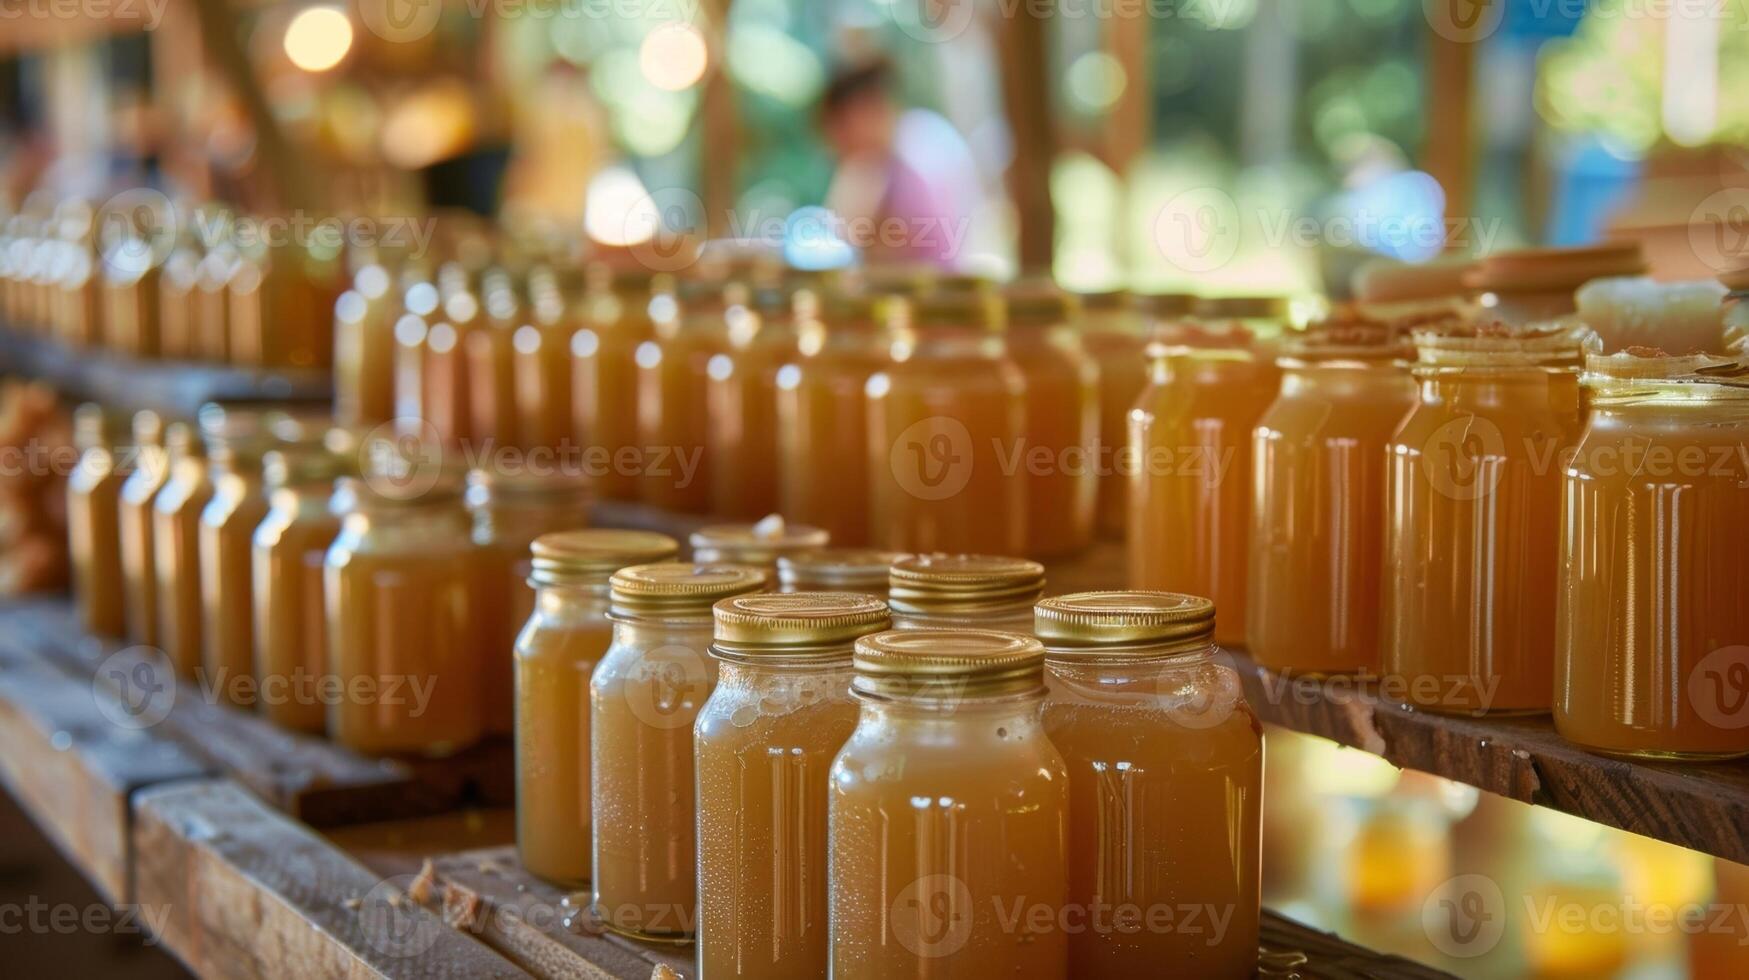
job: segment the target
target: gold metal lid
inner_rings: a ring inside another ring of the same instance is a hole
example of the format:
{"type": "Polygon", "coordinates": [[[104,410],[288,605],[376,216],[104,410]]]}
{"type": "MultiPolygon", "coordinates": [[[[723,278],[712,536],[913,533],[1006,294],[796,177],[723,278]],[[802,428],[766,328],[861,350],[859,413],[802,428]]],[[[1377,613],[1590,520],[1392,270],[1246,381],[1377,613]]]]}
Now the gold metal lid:
{"type": "Polygon", "coordinates": [[[906,554],[869,549],[837,548],[824,548],[781,555],[776,560],[780,584],[785,588],[793,590],[846,590],[886,594],[891,565],[906,554]]]}
{"type": "Polygon", "coordinates": [[[696,560],[706,562],[726,562],[766,566],[774,565],[781,555],[826,547],[830,534],[824,529],[806,525],[787,523],[780,515],[771,515],[756,523],[710,525],[693,532],[689,539],[696,560]]]}
{"type": "Polygon", "coordinates": [[[589,502],[589,485],[585,475],[559,470],[533,472],[519,471],[500,471],[476,467],[467,472],[466,479],[471,503],[500,502],[540,502],[573,500],[581,505],[589,502]]]}
{"type": "Polygon", "coordinates": [[[889,575],[889,600],[896,611],[908,614],[929,614],[989,611],[1017,605],[1030,605],[1041,595],[1045,584],[1045,566],[1033,561],[1009,557],[955,554],[923,554],[903,557],[892,564],[889,575]]]}
{"type": "Polygon", "coordinates": [[[1159,292],[1135,294],[1132,301],[1136,309],[1153,317],[1166,318],[1184,317],[1190,315],[1196,308],[1198,301],[1197,294],[1185,292],[1159,292]]]}
{"type": "Polygon", "coordinates": [[[1005,325],[1013,327],[1052,326],[1068,323],[1078,317],[1081,309],[1077,298],[1048,282],[1027,281],[1012,285],[1003,292],[1005,325]]]}
{"type": "Polygon", "coordinates": [[[1502,251],[1483,258],[1472,267],[1466,280],[1473,288],[1489,292],[1551,292],[1570,291],[1590,280],[1603,277],[1641,275],[1647,270],[1641,246],[1637,241],[1620,241],[1578,248],[1536,248],[1502,251]]]}
{"type": "Polygon", "coordinates": [[[1229,296],[1225,297],[1204,297],[1197,299],[1194,305],[1194,314],[1200,317],[1218,319],[1273,319],[1288,320],[1292,314],[1292,300],[1285,296],[1229,296]]]}
{"type": "Polygon", "coordinates": [[[565,584],[603,581],[622,568],[671,561],[678,555],[679,543],[667,535],[649,531],[610,529],[586,529],[549,533],[537,538],[531,547],[533,580],[540,584],[565,584]]]}
{"type": "Polygon", "coordinates": [[[710,616],[712,606],[722,599],[763,589],[767,578],[761,569],[735,564],[703,564],[671,562],[639,565],[623,568],[613,574],[610,580],[612,615],[626,618],[704,618],[710,616]]]}
{"type": "Polygon", "coordinates": [[[1127,290],[1119,288],[1114,289],[1077,292],[1075,296],[1083,310],[1091,312],[1100,312],[1121,311],[1134,308],[1136,298],[1127,290]]]}
{"type": "Polygon", "coordinates": [[[932,292],[914,299],[905,306],[902,320],[912,327],[953,327],[994,330],[1002,324],[1002,314],[999,297],[992,291],[980,289],[964,291],[932,292]]]}
{"type": "Polygon", "coordinates": [[[763,656],[793,657],[813,653],[816,660],[849,659],[853,642],[859,637],[891,629],[891,618],[886,603],[874,595],[846,592],[815,592],[811,593],[762,593],[742,595],[719,601],[713,607],[715,626],[713,652],[728,660],[756,660],[763,656]]]}
{"type": "Polygon", "coordinates": [[[856,639],[853,661],[856,673],[853,690],[881,698],[914,698],[944,700],[971,697],[996,697],[1037,692],[1043,685],[1044,648],[1038,640],[1018,634],[987,630],[947,630],[921,629],[880,632],[856,639]]]}
{"type": "Polygon", "coordinates": [[[1147,591],[1103,591],[1071,594],[1042,600],[1034,608],[1034,631],[1053,656],[1068,654],[1078,661],[1120,651],[1150,655],[1208,647],[1215,627],[1215,604],[1208,598],[1175,593],[1147,591]]]}
{"type": "Polygon", "coordinates": [[[1582,324],[1555,322],[1518,328],[1498,322],[1477,324],[1452,321],[1441,326],[1417,329],[1412,334],[1421,367],[1504,366],[1549,367],[1575,367],[1581,364],[1585,355],[1601,349],[1601,338],[1589,327],[1582,324]]]}

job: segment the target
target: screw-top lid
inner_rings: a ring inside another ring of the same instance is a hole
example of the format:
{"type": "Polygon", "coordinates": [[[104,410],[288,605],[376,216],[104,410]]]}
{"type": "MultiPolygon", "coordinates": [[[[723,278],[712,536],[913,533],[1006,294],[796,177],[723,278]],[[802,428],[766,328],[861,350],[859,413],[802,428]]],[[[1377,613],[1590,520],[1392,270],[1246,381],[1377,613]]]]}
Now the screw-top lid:
{"type": "Polygon", "coordinates": [[[710,616],[712,606],[722,599],[763,589],[766,582],[765,572],[749,566],[728,564],[661,563],[626,567],[614,573],[610,581],[612,614],[624,618],[705,618],[710,616]]]}
{"type": "Polygon", "coordinates": [[[1483,258],[1471,268],[1466,280],[1472,287],[1489,292],[1550,292],[1571,291],[1593,279],[1614,276],[1644,275],[1646,267],[1640,244],[1632,240],[1575,248],[1536,248],[1502,251],[1483,258]]]}
{"type": "Polygon", "coordinates": [[[893,563],[889,575],[890,601],[897,612],[920,615],[991,611],[1017,605],[1031,605],[1042,593],[1045,582],[1045,568],[1037,562],[1019,558],[957,554],[925,554],[904,557],[893,563]]]}
{"type": "Polygon", "coordinates": [[[827,530],[811,526],[787,523],[780,515],[770,515],[754,524],[723,524],[706,526],[692,533],[689,540],[696,560],[702,562],[726,562],[773,567],[780,556],[825,547],[830,539],[827,530]]]}
{"type": "Polygon", "coordinates": [[[1178,318],[1192,315],[1199,301],[1196,294],[1184,292],[1137,293],[1133,298],[1133,306],[1141,312],[1155,318],[1178,318]]]}
{"type": "Polygon", "coordinates": [[[1038,640],[1013,633],[985,630],[921,630],[891,630],[859,638],[855,644],[853,689],[861,693],[886,698],[949,699],[972,697],[995,697],[1036,692],[1043,684],[1044,649],[1038,640]]]}
{"type": "Polygon", "coordinates": [[[1118,652],[1154,656],[1168,652],[1199,649],[1211,644],[1215,623],[1215,605],[1210,599],[1177,593],[1142,591],[1105,591],[1072,594],[1045,599],[1034,606],[1035,633],[1054,657],[1066,655],[1074,659],[1095,659],[1118,652]]]}
{"type": "Polygon", "coordinates": [[[1012,327],[1055,326],[1070,322],[1080,314],[1080,304],[1076,297],[1047,282],[1025,281],[1014,285],[1004,292],[1006,326],[1012,327]]]}
{"type": "Polygon", "coordinates": [[[1292,313],[1292,300],[1287,296],[1228,296],[1224,297],[1205,297],[1195,300],[1194,311],[1196,316],[1212,319],[1289,319],[1292,313]]]}
{"type": "Polygon", "coordinates": [[[953,327],[994,330],[1002,325],[1002,313],[999,296],[993,290],[977,289],[960,291],[931,292],[913,299],[906,305],[904,314],[899,319],[914,327],[953,327]]]}
{"type": "Polygon", "coordinates": [[[869,549],[824,548],[780,555],[776,561],[780,585],[790,591],[823,590],[843,590],[884,594],[888,591],[890,566],[905,554],[869,549]]]}
{"type": "Polygon", "coordinates": [[[678,553],[679,543],[667,535],[649,531],[608,529],[588,529],[550,533],[537,538],[531,547],[533,580],[538,584],[584,584],[594,581],[604,581],[614,573],[624,568],[674,560],[678,553]]]}
{"type": "Polygon", "coordinates": [[[853,642],[859,637],[890,629],[891,619],[886,603],[873,595],[844,592],[789,593],[763,593],[743,595],[719,601],[713,608],[715,624],[714,652],[729,660],[759,660],[762,656],[790,658],[812,655],[809,659],[849,659],[853,642]]]}

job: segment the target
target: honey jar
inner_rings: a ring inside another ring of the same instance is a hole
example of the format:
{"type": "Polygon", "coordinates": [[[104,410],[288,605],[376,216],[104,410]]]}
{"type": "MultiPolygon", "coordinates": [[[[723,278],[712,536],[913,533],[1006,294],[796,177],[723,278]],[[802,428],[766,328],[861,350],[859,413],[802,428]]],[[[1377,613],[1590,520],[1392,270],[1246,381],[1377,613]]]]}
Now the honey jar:
{"type": "Polygon", "coordinates": [[[1044,711],[1045,732],[1068,766],[1070,796],[1067,906],[1085,924],[1069,937],[1069,976],[1087,980],[1124,980],[1157,972],[1161,964],[1181,964],[1199,977],[1249,978],[1258,968],[1263,752],[1261,727],[1246,703],[1237,673],[1214,657],[1214,604],[1200,597],[1144,592],[1095,592],[1048,598],[1036,606],[1036,633],[1045,646],[1047,695],[1044,711]]]}
{"type": "Polygon", "coordinates": [[[729,524],[707,525],[692,533],[689,540],[695,561],[707,563],[730,563],[756,566],[766,570],[770,585],[777,585],[776,570],[779,559],[825,548],[830,539],[825,529],[786,522],[780,515],[772,514],[753,524],[729,524]]]}
{"type": "Polygon", "coordinates": [[[1024,443],[1027,417],[1025,375],[1007,350],[995,296],[986,292],[955,292],[929,295],[912,304],[903,326],[895,329],[888,364],[867,382],[870,515],[875,544],[888,550],[1007,554],[1027,553],[1028,477],[1015,454],[1024,443]]]}
{"type": "Polygon", "coordinates": [[[524,447],[567,452],[575,447],[571,342],[577,329],[576,314],[569,304],[558,276],[549,268],[540,268],[530,275],[529,320],[517,326],[512,336],[513,385],[518,433],[524,447]]]}
{"type": "Polygon", "coordinates": [[[1257,423],[1253,436],[1254,496],[1251,517],[1246,639],[1252,656],[1262,665],[1283,672],[1317,674],[1378,673],[1381,666],[1379,608],[1382,544],[1385,526],[1385,447],[1415,401],[1416,385],[1408,370],[1414,349],[1390,325],[1362,318],[1316,324],[1305,336],[1291,340],[1277,363],[1282,372],[1280,394],[1257,423]]]}
{"type": "Polygon", "coordinates": [[[1743,706],[1749,660],[1749,610],[1743,601],[1749,580],[1749,382],[1749,368],[1738,361],[1702,356],[1669,357],[1652,350],[1633,350],[1611,357],[1590,356],[1582,382],[1589,395],[1589,418],[1564,474],[1555,638],[1554,725],[1565,738],[1595,751],[1663,759],[1718,759],[1749,754],[1749,709],[1743,706]]]}
{"type": "Polygon", "coordinates": [[[183,239],[165,260],[158,292],[159,345],[161,356],[168,360],[187,360],[197,356],[195,336],[196,296],[202,254],[191,236],[183,239]]]}
{"type": "Polygon", "coordinates": [[[639,483],[641,501],[661,509],[683,513],[706,513],[710,510],[713,473],[708,448],[710,423],[707,385],[710,360],[729,349],[727,310],[743,303],[741,287],[719,282],[687,282],[678,298],[664,295],[653,297],[649,306],[654,334],[636,348],[638,444],[644,455],[639,483]]]}
{"type": "Polygon", "coordinates": [[[118,439],[118,422],[96,404],[81,405],[74,414],[74,433],[79,459],[67,481],[67,523],[77,606],[81,623],[88,631],[102,636],[124,637],[127,631],[121,537],[118,515],[121,491],[134,468],[134,451],[124,434],[118,439]]]}
{"type": "Polygon", "coordinates": [[[614,275],[601,266],[589,268],[588,291],[583,302],[583,325],[571,338],[573,392],[572,403],[578,434],[587,452],[594,454],[590,473],[600,497],[623,501],[638,499],[645,453],[639,434],[639,418],[637,350],[654,337],[651,306],[668,315],[672,282],[665,277],[614,275]]]}
{"type": "Polygon", "coordinates": [[[127,636],[134,643],[156,646],[160,643],[155,559],[153,506],[156,497],[169,479],[170,463],[163,420],[155,412],[143,411],[134,415],[133,428],[136,451],[135,466],[120,489],[118,512],[127,636]]]}
{"type": "Polygon", "coordinates": [[[1099,378],[1099,438],[1095,461],[1098,474],[1097,532],[1104,537],[1121,538],[1127,521],[1127,481],[1117,462],[1127,441],[1127,415],[1147,384],[1147,333],[1143,324],[1153,316],[1176,317],[1188,312],[1193,297],[1183,294],[1133,295],[1121,290],[1081,295],[1080,337],[1084,349],[1096,364],[1099,378]]]}
{"type": "Polygon", "coordinates": [[[779,451],[777,429],[777,378],[784,366],[798,357],[798,335],[786,293],[776,287],[767,287],[749,293],[746,304],[730,306],[725,312],[728,348],[712,356],[707,366],[706,397],[710,419],[707,454],[712,461],[710,513],[726,518],[756,519],[779,508],[779,451]]]}
{"type": "Polygon", "coordinates": [[[1455,325],[1416,332],[1418,400],[1387,446],[1382,642],[1388,696],[1435,711],[1529,713],[1549,711],[1553,689],[1562,458],[1577,442],[1581,426],[1579,363],[1596,338],[1586,328],[1555,325],[1518,329],[1455,325]]]}
{"type": "Polygon", "coordinates": [[[475,328],[463,334],[461,357],[466,362],[461,374],[467,379],[462,394],[469,420],[466,427],[472,438],[483,445],[489,439],[494,446],[523,446],[519,423],[513,341],[515,333],[523,323],[526,311],[516,285],[509,273],[501,269],[491,269],[483,276],[480,287],[485,315],[475,328]]]}
{"type": "Polygon", "coordinates": [[[233,363],[263,367],[313,368],[330,366],[333,360],[333,333],[323,326],[326,313],[334,308],[341,271],[335,254],[320,255],[302,243],[258,242],[240,250],[227,287],[229,347],[233,363]]]}
{"type": "Polygon", "coordinates": [[[1502,251],[1483,258],[1472,267],[1465,278],[1488,315],[1510,325],[1521,326],[1575,313],[1576,309],[1575,291],[1590,280],[1608,277],[1642,275],[1647,269],[1639,244],[1629,241],[1574,248],[1538,248],[1502,251]]]}
{"type": "Polygon", "coordinates": [[[857,638],[886,629],[890,622],[885,603],[873,596],[853,593],[753,594],[724,600],[715,605],[715,639],[710,651],[719,664],[718,682],[695,722],[699,899],[697,949],[700,976],[775,980],[825,977],[828,967],[827,896],[828,777],[834,758],[857,725],[859,710],[850,693],[852,645],[857,638]]]}
{"type": "Polygon", "coordinates": [[[152,531],[160,645],[180,673],[191,679],[202,673],[204,608],[202,603],[200,557],[200,517],[214,493],[206,447],[193,427],[177,422],[165,429],[169,479],[153,500],[152,531]]]}
{"type": "Polygon", "coordinates": [[[396,302],[393,277],[384,266],[372,262],[357,271],[351,288],[337,298],[334,309],[335,424],[356,431],[365,431],[394,418],[395,353],[393,312],[396,302]]]}
{"type": "Polygon", "coordinates": [[[1030,633],[1034,606],[1045,586],[1045,569],[1039,563],[1024,559],[994,556],[931,553],[905,556],[895,560],[889,568],[889,598],[896,628],[983,629],[1030,633]]]}
{"type": "Polygon", "coordinates": [[[694,721],[716,683],[717,670],[708,652],[712,635],[712,605],[720,600],[764,589],[765,574],[747,566],[668,563],[629,567],[614,574],[610,581],[610,615],[614,623],[613,640],[590,680],[590,697],[594,915],[611,930],[650,941],[689,941],[696,930],[697,907],[694,721]]]}
{"type": "Polygon", "coordinates": [[[1100,387],[1097,362],[1087,355],[1075,326],[1081,314],[1074,298],[1047,285],[1025,283],[1006,292],[1006,340],[1010,356],[1026,377],[1026,426],[1023,440],[1014,447],[1009,462],[1025,475],[1027,486],[1026,553],[1040,557],[1062,557],[1085,549],[1094,538],[1099,486],[1100,387]]]}
{"type": "Polygon", "coordinates": [[[876,595],[885,599],[888,592],[890,566],[905,555],[898,553],[867,549],[829,547],[780,555],[776,565],[780,592],[853,592],[876,595]]]}
{"type": "Polygon", "coordinates": [[[402,297],[401,314],[396,318],[392,332],[393,350],[393,414],[398,421],[425,419],[426,389],[426,340],[441,303],[440,293],[434,283],[419,278],[407,284],[402,297]]]}
{"type": "Polygon", "coordinates": [[[230,281],[237,265],[238,257],[234,245],[227,240],[213,243],[202,255],[196,268],[191,296],[190,337],[190,357],[216,363],[228,363],[231,359],[230,305],[228,295],[230,281]]]}
{"type": "MultiPolygon", "coordinates": [[[[475,433],[468,339],[476,331],[490,329],[482,309],[482,299],[473,290],[472,276],[466,269],[453,262],[440,269],[438,281],[439,304],[420,332],[409,322],[405,339],[401,335],[401,325],[397,326],[397,343],[417,345],[417,355],[408,358],[419,366],[419,417],[429,424],[440,442],[451,447],[490,437],[491,433],[475,433]]],[[[481,386],[489,386],[489,378],[480,380],[481,386]]]]}
{"type": "Polygon", "coordinates": [[[201,408],[200,421],[212,471],[212,497],[200,513],[198,537],[202,611],[202,664],[208,681],[221,701],[240,707],[254,707],[254,649],[253,532],[267,515],[269,505],[262,477],[262,458],[274,442],[264,408],[210,404],[201,408]]]}
{"type": "Polygon", "coordinates": [[[980,630],[900,630],[864,636],[855,643],[853,690],[861,704],[857,725],[831,767],[828,804],[828,883],[830,910],[830,975],[838,980],[870,980],[926,976],[1063,980],[1067,975],[1067,932],[1060,914],[1067,897],[1070,794],[1067,767],[1041,724],[1044,651],[1037,640],[1010,633],[980,630]]]}
{"type": "Polygon", "coordinates": [[[156,229],[134,227],[130,225],[104,243],[100,272],[101,316],[107,346],[116,351],[143,358],[157,358],[160,352],[159,315],[162,256],[155,254],[151,243],[145,236],[156,229]]]}
{"type": "Polygon", "coordinates": [[[589,677],[611,643],[608,580],[621,567],[672,560],[679,547],[672,538],[649,532],[621,530],[579,530],[542,535],[533,544],[530,583],[535,591],[534,608],[515,643],[517,843],[522,865],[532,873],[566,887],[583,887],[591,873],[591,777],[589,677]]]}

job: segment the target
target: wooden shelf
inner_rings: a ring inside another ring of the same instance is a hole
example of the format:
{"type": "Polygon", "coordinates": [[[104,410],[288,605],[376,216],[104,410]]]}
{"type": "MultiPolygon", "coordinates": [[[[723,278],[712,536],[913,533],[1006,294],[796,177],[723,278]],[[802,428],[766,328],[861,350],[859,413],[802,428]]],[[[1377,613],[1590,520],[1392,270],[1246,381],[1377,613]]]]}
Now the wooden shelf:
{"type": "Polygon", "coordinates": [[[172,419],[193,419],[202,404],[212,401],[248,401],[327,402],[332,400],[332,376],[326,369],[264,370],[186,362],[138,360],[99,350],[77,349],[20,331],[0,327],[0,371],[46,382],[72,400],[98,401],[123,411],[152,410],[172,419]]]}

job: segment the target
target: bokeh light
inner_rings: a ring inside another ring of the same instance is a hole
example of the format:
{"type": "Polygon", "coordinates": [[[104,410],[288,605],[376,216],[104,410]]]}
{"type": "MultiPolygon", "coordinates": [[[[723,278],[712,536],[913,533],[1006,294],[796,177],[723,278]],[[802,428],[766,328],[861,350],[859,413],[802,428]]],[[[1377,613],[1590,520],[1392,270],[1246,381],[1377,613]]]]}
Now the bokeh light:
{"type": "Polygon", "coordinates": [[[655,27],[646,34],[639,48],[639,66],[644,78],[657,88],[673,92],[685,90],[697,84],[703,77],[709,62],[709,52],[704,36],[696,26],[685,22],[675,21],[655,27]]]}
{"type": "Polygon", "coordinates": [[[318,6],[303,10],[290,21],[284,37],[284,49],[289,60],[298,68],[311,73],[325,72],[335,67],[346,57],[353,43],[353,27],[345,13],[336,7],[318,6]]]}

